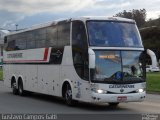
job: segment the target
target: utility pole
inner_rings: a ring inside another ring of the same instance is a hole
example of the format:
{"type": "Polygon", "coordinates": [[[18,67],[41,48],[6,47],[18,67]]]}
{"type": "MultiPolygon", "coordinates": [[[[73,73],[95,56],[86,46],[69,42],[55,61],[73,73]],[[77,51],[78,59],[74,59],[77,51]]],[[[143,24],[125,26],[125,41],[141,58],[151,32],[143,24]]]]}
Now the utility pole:
{"type": "Polygon", "coordinates": [[[18,29],[18,24],[15,24],[16,28],[16,32],[18,29]]]}

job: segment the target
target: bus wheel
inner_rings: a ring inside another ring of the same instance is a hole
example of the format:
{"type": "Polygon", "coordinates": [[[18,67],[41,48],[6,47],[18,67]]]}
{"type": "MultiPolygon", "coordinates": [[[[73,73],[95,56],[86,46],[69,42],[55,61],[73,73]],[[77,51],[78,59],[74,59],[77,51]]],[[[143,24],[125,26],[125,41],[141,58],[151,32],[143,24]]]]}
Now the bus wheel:
{"type": "Polygon", "coordinates": [[[21,80],[18,84],[18,93],[21,97],[22,96],[24,95],[23,84],[21,80]]]}
{"type": "Polygon", "coordinates": [[[19,94],[18,93],[18,91],[16,87],[16,81],[13,81],[12,86],[11,84],[12,89],[12,93],[15,95],[19,94]]]}
{"type": "Polygon", "coordinates": [[[117,107],[119,103],[109,103],[109,106],[113,107],[117,107]]]}
{"type": "Polygon", "coordinates": [[[65,94],[64,98],[65,96],[65,100],[67,104],[67,105],[72,106],[74,105],[74,101],[72,99],[72,93],[71,86],[68,84],[66,84],[65,94]]]}

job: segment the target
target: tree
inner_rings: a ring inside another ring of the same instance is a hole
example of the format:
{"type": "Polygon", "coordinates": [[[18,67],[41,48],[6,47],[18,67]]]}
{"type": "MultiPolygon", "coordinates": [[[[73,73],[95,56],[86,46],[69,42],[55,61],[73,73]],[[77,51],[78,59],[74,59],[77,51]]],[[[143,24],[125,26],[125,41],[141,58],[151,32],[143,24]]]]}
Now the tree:
{"type": "Polygon", "coordinates": [[[140,32],[143,42],[143,46],[144,44],[145,49],[149,49],[147,48],[151,49],[155,48],[153,49],[158,48],[156,49],[160,48],[160,28],[155,26],[151,26],[153,27],[148,27],[141,29],[140,28],[140,32]]]}
{"type": "Polygon", "coordinates": [[[121,17],[130,19],[134,19],[136,22],[138,27],[142,27],[145,23],[146,17],[146,10],[144,9],[136,10],[138,9],[134,9],[132,10],[127,11],[125,10],[122,12],[120,12],[115,15],[115,17],[121,17]]]}

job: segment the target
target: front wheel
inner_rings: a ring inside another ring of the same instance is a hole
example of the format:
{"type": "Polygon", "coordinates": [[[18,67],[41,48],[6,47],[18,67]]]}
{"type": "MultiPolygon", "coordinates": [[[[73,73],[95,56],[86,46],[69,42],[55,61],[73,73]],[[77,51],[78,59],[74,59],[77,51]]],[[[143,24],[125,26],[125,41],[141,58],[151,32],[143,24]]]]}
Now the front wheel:
{"type": "Polygon", "coordinates": [[[72,92],[71,88],[69,84],[66,84],[65,97],[64,95],[65,99],[65,103],[66,101],[67,105],[72,106],[74,105],[74,100],[72,98],[72,92]]]}

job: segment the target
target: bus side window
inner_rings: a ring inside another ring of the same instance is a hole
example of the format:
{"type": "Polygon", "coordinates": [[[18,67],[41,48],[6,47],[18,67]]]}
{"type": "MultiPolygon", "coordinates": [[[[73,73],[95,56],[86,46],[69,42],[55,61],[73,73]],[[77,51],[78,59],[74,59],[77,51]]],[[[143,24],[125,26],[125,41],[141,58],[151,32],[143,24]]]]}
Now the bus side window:
{"type": "Polygon", "coordinates": [[[70,23],[62,23],[58,25],[58,47],[63,47],[69,45],[70,45],[70,23]]]}
{"type": "Polygon", "coordinates": [[[11,40],[13,41],[9,41],[7,47],[6,51],[7,49],[7,51],[11,51],[15,49],[15,40],[11,40]]]}
{"type": "Polygon", "coordinates": [[[55,45],[53,49],[52,47],[51,53],[50,62],[54,64],[61,64],[64,50],[64,47],[70,44],[70,22],[65,22],[58,24],[58,27],[57,25],[55,30],[55,27],[53,32],[55,33],[54,37],[55,39],[57,34],[57,39],[54,40],[55,42],[56,47],[55,45]]]}
{"type": "Polygon", "coordinates": [[[5,36],[4,38],[4,42],[6,45],[7,41],[7,36],[5,36]]]}
{"type": "Polygon", "coordinates": [[[26,45],[27,49],[32,49],[36,47],[35,34],[35,30],[31,32],[28,32],[27,37],[27,43],[26,41],[27,45],[27,47],[26,45]]]}
{"type": "Polygon", "coordinates": [[[61,64],[62,60],[63,53],[63,49],[60,49],[52,48],[51,53],[50,59],[50,63],[55,64],[61,64]]]}
{"type": "Polygon", "coordinates": [[[15,46],[15,50],[25,50],[26,48],[26,39],[22,38],[20,38],[20,37],[16,39],[15,46]]]}
{"type": "Polygon", "coordinates": [[[49,47],[53,47],[57,46],[57,26],[55,25],[47,28],[46,42],[46,46],[49,47]]]}
{"type": "Polygon", "coordinates": [[[44,48],[46,45],[46,33],[47,35],[46,31],[47,33],[47,28],[41,28],[43,29],[36,30],[36,31],[34,35],[35,35],[36,47],[37,48],[44,48]]]}

